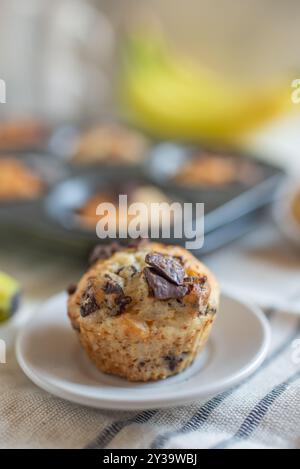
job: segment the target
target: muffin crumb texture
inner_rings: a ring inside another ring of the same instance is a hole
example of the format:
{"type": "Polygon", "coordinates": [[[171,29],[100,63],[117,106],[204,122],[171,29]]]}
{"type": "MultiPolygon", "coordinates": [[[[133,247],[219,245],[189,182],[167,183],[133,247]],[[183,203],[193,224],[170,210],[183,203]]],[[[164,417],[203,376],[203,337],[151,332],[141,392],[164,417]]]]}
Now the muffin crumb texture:
{"type": "Polygon", "coordinates": [[[75,287],[69,289],[68,314],[82,346],[90,358],[102,372],[117,375],[132,381],[146,381],[163,379],[182,371],[190,365],[206,343],[217,312],[219,300],[219,288],[214,276],[203,264],[183,248],[142,241],[127,248],[118,248],[114,243],[113,248],[97,247],[91,259],[92,265],[75,287]]]}

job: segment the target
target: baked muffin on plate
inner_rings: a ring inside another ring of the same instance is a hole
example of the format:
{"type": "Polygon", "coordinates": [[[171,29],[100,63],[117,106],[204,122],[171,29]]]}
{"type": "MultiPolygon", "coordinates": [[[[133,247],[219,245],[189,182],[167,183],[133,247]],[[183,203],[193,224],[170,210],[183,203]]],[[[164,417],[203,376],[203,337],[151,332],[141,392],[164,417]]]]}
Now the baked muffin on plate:
{"type": "Polygon", "coordinates": [[[91,259],[92,265],[82,278],[77,286],[69,289],[68,315],[83,347],[90,358],[102,372],[117,375],[132,381],[146,381],[163,379],[180,372],[188,367],[205,345],[214,322],[219,302],[219,289],[217,281],[209,270],[189,252],[180,247],[163,245],[146,241],[127,248],[119,248],[115,243],[110,246],[98,246],[91,259]]]}

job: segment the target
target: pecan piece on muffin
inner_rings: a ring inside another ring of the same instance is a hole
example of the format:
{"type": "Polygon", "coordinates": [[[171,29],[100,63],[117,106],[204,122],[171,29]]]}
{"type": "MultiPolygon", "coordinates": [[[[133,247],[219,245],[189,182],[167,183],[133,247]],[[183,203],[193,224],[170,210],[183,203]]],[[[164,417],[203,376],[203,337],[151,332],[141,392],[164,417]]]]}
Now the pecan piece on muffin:
{"type": "Polygon", "coordinates": [[[208,269],[190,253],[181,247],[163,245],[158,243],[144,242],[127,248],[99,249],[93,259],[92,265],[82,278],[76,288],[69,289],[68,314],[74,329],[77,333],[82,346],[90,358],[102,372],[117,375],[132,381],[146,381],[163,379],[180,372],[187,368],[206,344],[219,305],[219,288],[216,279],[208,269]]]}

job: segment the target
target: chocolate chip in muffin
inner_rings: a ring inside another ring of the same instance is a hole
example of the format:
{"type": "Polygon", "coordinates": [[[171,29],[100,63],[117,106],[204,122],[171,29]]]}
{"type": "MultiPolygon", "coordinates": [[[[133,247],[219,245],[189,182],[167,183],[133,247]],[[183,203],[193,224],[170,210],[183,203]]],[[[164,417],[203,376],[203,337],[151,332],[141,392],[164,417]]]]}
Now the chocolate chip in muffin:
{"type": "Polygon", "coordinates": [[[115,294],[116,296],[114,300],[115,305],[118,307],[116,311],[115,310],[115,314],[119,314],[123,313],[126,306],[131,303],[132,299],[130,296],[126,296],[121,286],[117,283],[113,281],[108,281],[105,285],[103,289],[103,291],[107,294],[115,294]]]}
{"type": "Polygon", "coordinates": [[[122,287],[117,283],[112,281],[108,281],[103,288],[103,291],[107,294],[113,294],[124,295],[124,293],[122,287]]]}
{"type": "Polygon", "coordinates": [[[175,259],[182,265],[184,265],[184,260],[183,256],[177,255],[172,257],[174,257],[174,259],[175,259]]]}
{"type": "Polygon", "coordinates": [[[134,277],[137,273],[138,272],[137,268],[133,265],[131,266],[132,274],[131,272],[131,277],[134,277]]]}
{"type": "Polygon", "coordinates": [[[77,285],[73,283],[74,284],[70,284],[67,289],[67,293],[70,295],[72,295],[76,292],[77,288],[77,285]]]}
{"type": "Polygon", "coordinates": [[[209,315],[213,315],[212,316],[216,314],[217,312],[217,308],[210,305],[209,304],[205,310],[204,314],[205,316],[209,315]]]}
{"type": "Polygon", "coordinates": [[[89,257],[89,265],[93,264],[99,260],[103,260],[107,259],[113,255],[114,253],[119,251],[123,249],[121,245],[117,242],[112,242],[111,244],[105,245],[99,245],[95,246],[89,257]]]}
{"type": "Polygon", "coordinates": [[[190,294],[194,289],[198,289],[198,291],[202,293],[205,292],[207,285],[207,276],[204,275],[199,277],[195,276],[185,277],[184,282],[184,286],[185,284],[188,288],[190,294]]]}
{"type": "Polygon", "coordinates": [[[167,364],[170,371],[175,371],[176,369],[183,360],[186,353],[182,353],[180,356],[170,355],[163,357],[167,364]]]}
{"type": "Polygon", "coordinates": [[[123,313],[126,306],[131,303],[132,299],[130,296],[125,296],[124,294],[119,296],[118,296],[115,301],[116,305],[120,306],[119,307],[119,314],[123,313]]]}
{"type": "Polygon", "coordinates": [[[93,287],[91,283],[89,283],[87,288],[83,294],[82,297],[80,304],[80,313],[82,317],[86,317],[94,312],[99,309],[99,305],[98,305],[94,294],[93,287]]]}
{"type": "Polygon", "coordinates": [[[145,267],[144,270],[145,277],[148,285],[150,294],[156,298],[161,300],[176,299],[182,298],[186,295],[188,291],[188,287],[181,285],[175,285],[163,277],[158,274],[153,268],[145,267]]]}
{"type": "Polygon", "coordinates": [[[145,258],[146,263],[150,265],[158,274],[166,279],[171,282],[177,285],[182,285],[185,276],[185,272],[181,264],[176,259],[162,254],[157,252],[153,252],[147,254],[145,258]]]}

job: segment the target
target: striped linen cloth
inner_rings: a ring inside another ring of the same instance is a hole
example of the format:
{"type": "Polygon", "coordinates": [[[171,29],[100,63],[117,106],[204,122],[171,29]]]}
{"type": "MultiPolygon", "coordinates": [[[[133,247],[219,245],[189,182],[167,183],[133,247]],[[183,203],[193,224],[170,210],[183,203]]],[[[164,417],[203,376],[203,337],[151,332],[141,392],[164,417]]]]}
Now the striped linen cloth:
{"type": "MultiPolygon", "coordinates": [[[[271,326],[272,340],[268,356],[260,368],[249,378],[235,387],[202,402],[196,402],[191,405],[169,409],[146,410],[135,412],[96,410],[73,404],[46,393],[30,382],[20,369],[15,358],[13,349],[15,332],[8,324],[6,331],[11,339],[6,364],[0,364],[0,448],[11,448],[183,448],[300,448],[300,309],[297,304],[300,294],[300,262],[293,253],[284,256],[280,254],[275,240],[266,235],[269,241],[264,244],[264,232],[259,232],[260,248],[254,241],[253,235],[232,247],[223,250],[206,259],[222,281],[235,286],[239,281],[245,298],[247,294],[245,284],[250,274],[257,273],[252,279],[248,293],[250,298],[257,292],[257,301],[268,307],[265,311],[271,326]],[[270,258],[276,265],[268,263],[268,254],[273,245],[273,254],[270,258]],[[275,308],[276,298],[280,299],[280,308],[275,308]],[[277,283],[281,277],[281,285],[277,283]]],[[[39,257],[36,262],[32,256],[28,256],[28,266],[23,255],[22,260],[23,271],[20,270],[20,250],[11,265],[10,273],[17,273],[24,281],[25,293],[30,299],[23,313],[26,317],[41,299],[36,296],[37,277],[39,286],[38,291],[46,296],[74,280],[79,273],[76,266],[63,260],[59,263],[57,258],[48,259],[39,257]]],[[[12,259],[12,252],[0,252],[1,265],[12,259]]],[[[0,328],[0,338],[5,329],[0,328]]]]}
{"type": "Polygon", "coordinates": [[[12,350],[8,355],[7,365],[0,365],[1,374],[0,385],[0,448],[162,448],[300,448],[300,354],[295,346],[300,343],[300,318],[295,315],[273,311],[268,315],[272,331],[272,342],[269,354],[262,366],[249,378],[236,387],[215,396],[203,402],[196,402],[191,405],[164,410],[146,410],[138,412],[123,412],[90,409],[61,400],[39,389],[29,381],[18,367],[12,350]]]}

